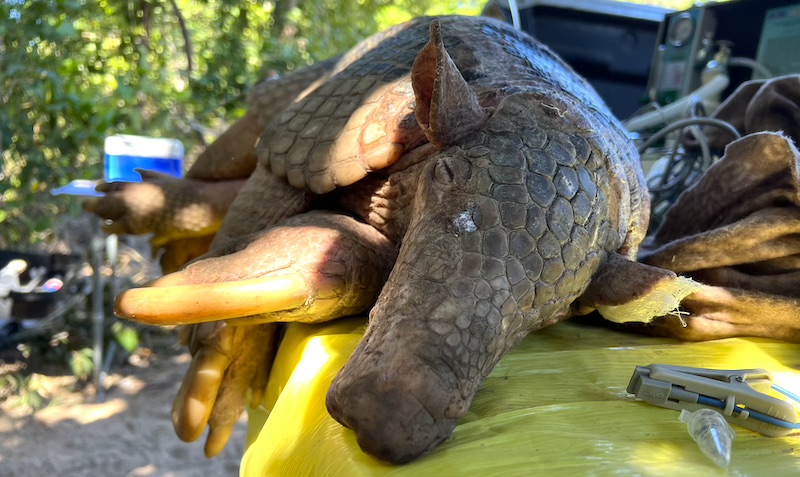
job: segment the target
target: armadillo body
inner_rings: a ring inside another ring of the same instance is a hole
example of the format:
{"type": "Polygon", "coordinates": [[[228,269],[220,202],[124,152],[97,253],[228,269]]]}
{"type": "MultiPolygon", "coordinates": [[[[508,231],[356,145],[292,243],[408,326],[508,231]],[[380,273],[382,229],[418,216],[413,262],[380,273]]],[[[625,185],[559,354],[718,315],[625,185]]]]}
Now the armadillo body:
{"type": "Polygon", "coordinates": [[[636,151],[624,131],[589,85],[546,48],[506,24],[483,18],[441,17],[417,19],[367,41],[342,59],[329,78],[289,108],[260,138],[258,167],[234,203],[211,249],[213,257],[193,264],[161,285],[181,285],[123,296],[117,307],[122,315],[154,323],[188,323],[237,318],[248,322],[321,321],[371,309],[370,324],[363,340],[331,385],[326,403],[331,416],[354,431],[363,450],[392,463],[405,463],[429,452],[450,435],[458,419],[466,413],[478,388],[500,358],[528,333],[570,316],[572,307],[611,253],[633,256],[645,232],[648,213],[646,191],[636,151]],[[297,300],[276,301],[264,290],[278,281],[297,283],[297,300]],[[164,310],[158,293],[169,293],[177,308],[164,310]],[[233,297],[238,288],[251,291],[233,297]]]}
{"type": "MultiPolygon", "coordinates": [[[[370,453],[391,462],[407,462],[429,451],[449,436],[457,420],[467,412],[473,395],[499,359],[529,332],[570,316],[570,305],[581,295],[610,252],[633,254],[646,229],[647,200],[636,152],[620,126],[591,88],[547,49],[505,25],[482,19],[440,18],[443,45],[480,106],[475,113],[464,90],[459,91],[444,71],[438,73],[445,78],[425,117],[419,118],[425,86],[417,86],[417,76],[428,74],[423,51],[412,72],[393,80],[391,92],[415,85],[417,119],[434,148],[421,163],[394,175],[412,174],[414,179],[389,178],[413,197],[407,225],[396,232],[403,246],[371,314],[370,326],[363,341],[330,387],[327,403],[332,416],[356,432],[361,446],[370,453]]],[[[279,166],[295,184],[323,191],[346,174],[308,162],[293,170],[290,149],[286,159],[269,155],[279,166]]],[[[408,40],[410,50],[420,50],[430,19],[414,22],[387,42],[386,51],[392,55],[405,49],[393,44],[408,40]]],[[[363,139],[344,163],[369,171],[375,164],[363,139]]],[[[368,57],[352,67],[375,67],[376,61],[368,57]]],[[[386,136],[414,137],[405,131],[386,130],[386,136]]],[[[391,125],[405,125],[405,109],[391,125]]],[[[368,131],[375,126],[374,119],[365,126],[354,131],[368,131]]]]}

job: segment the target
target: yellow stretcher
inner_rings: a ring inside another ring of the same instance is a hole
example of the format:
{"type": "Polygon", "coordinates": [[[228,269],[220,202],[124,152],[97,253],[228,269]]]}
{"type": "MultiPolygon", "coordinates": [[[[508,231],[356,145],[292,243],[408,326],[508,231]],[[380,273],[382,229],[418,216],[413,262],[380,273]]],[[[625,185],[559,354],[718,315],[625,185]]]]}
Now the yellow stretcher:
{"type": "Polygon", "coordinates": [[[365,319],[349,319],[321,325],[290,324],[275,363],[267,392],[271,414],[264,409],[250,410],[250,437],[241,468],[241,476],[527,476],[531,475],[594,476],[800,476],[800,431],[772,439],[736,426],[731,465],[727,472],[707,460],[690,437],[677,412],[637,401],[625,391],[635,367],[656,363],[722,369],[763,368],[771,372],[777,384],[800,393],[800,346],[762,339],[730,339],[698,343],[646,337],[568,321],[532,334],[497,365],[475,398],[468,414],[460,421],[451,438],[431,454],[405,466],[388,466],[360,452],[352,432],[334,421],[325,410],[325,395],[330,383],[358,343],[366,326],[365,319]]]}

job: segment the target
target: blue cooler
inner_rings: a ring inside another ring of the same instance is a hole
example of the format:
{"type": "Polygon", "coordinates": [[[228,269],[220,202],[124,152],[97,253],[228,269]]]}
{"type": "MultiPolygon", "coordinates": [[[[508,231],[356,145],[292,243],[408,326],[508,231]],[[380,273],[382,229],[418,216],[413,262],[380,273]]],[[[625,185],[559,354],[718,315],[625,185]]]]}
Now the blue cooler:
{"type": "Polygon", "coordinates": [[[141,182],[141,177],[134,169],[142,169],[161,173],[176,177],[182,177],[184,150],[182,143],[176,139],[167,139],[146,137],[130,135],[115,135],[106,138],[104,150],[104,178],[106,182],[141,182]]]}

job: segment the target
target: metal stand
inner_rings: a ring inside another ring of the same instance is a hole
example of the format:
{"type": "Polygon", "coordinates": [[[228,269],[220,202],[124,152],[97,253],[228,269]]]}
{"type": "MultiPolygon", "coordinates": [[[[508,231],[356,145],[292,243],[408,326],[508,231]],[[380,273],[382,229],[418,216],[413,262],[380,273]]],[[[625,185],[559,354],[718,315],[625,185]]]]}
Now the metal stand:
{"type": "Polygon", "coordinates": [[[118,256],[118,238],[115,234],[106,236],[102,230],[102,221],[97,218],[95,230],[91,245],[91,253],[93,273],[92,307],[93,341],[93,378],[96,388],[96,398],[99,402],[105,399],[105,381],[108,371],[107,366],[113,358],[115,348],[110,347],[105,358],[107,362],[104,368],[104,331],[105,311],[104,294],[106,282],[103,272],[104,265],[108,264],[112,272],[111,280],[112,296],[116,296],[117,286],[114,273],[118,256]]]}
{"type": "MultiPolygon", "coordinates": [[[[103,266],[107,261],[111,269],[112,296],[116,296],[117,287],[114,275],[117,260],[118,238],[115,234],[106,236],[102,229],[102,219],[95,217],[93,223],[93,233],[91,243],[90,258],[93,272],[92,303],[93,365],[93,381],[96,387],[96,398],[99,402],[105,399],[105,381],[108,363],[112,360],[116,347],[109,346],[108,354],[105,358],[106,366],[104,368],[104,334],[105,306],[104,301],[105,281],[103,273],[103,266]]],[[[104,195],[95,191],[96,184],[92,181],[86,180],[76,180],[65,186],[51,191],[52,195],[66,194],[74,196],[95,197],[104,195]]]]}
{"type": "Polygon", "coordinates": [[[104,386],[105,376],[103,372],[103,343],[104,335],[103,328],[105,316],[104,303],[104,280],[103,273],[104,253],[103,232],[101,226],[101,221],[98,217],[96,221],[95,233],[91,243],[91,254],[93,274],[92,305],[93,340],[93,378],[96,388],[96,400],[103,401],[105,392],[104,386]]]}

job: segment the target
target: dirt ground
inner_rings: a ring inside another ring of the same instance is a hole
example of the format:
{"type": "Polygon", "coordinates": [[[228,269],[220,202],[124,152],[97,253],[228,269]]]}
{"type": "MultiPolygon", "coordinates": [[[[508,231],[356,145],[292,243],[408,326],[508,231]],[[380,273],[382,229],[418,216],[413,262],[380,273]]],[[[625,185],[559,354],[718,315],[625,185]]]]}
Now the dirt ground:
{"type": "Polygon", "coordinates": [[[189,361],[188,353],[174,348],[166,353],[162,352],[145,367],[123,366],[112,370],[106,381],[107,392],[102,402],[97,401],[91,388],[78,392],[69,389],[76,379],[70,376],[52,376],[34,375],[38,385],[51,400],[49,405],[35,412],[21,404],[17,396],[0,403],[0,473],[3,477],[58,476],[156,477],[237,476],[247,428],[245,419],[240,420],[225,450],[211,461],[203,455],[203,440],[186,444],[175,437],[170,420],[171,405],[189,361]]]}

